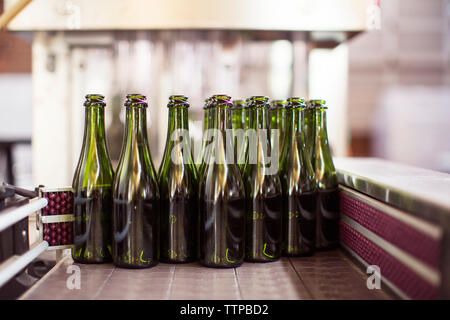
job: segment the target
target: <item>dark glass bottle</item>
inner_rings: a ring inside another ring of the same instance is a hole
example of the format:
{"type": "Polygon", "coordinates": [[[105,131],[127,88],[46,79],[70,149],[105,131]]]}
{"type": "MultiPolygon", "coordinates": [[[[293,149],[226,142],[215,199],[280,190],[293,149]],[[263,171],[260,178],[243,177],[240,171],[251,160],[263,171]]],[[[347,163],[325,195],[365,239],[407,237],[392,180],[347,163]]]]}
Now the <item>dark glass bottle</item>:
{"type": "Polygon", "coordinates": [[[255,140],[250,143],[249,152],[253,155],[248,157],[245,166],[243,176],[246,193],[246,245],[245,260],[255,262],[268,262],[277,260],[281,256],[282,240],[282,189],[280,179],[278,173],[278,154],[274,163],[271,148],[269,122],[269,112],[270,108],[267,97],[259,96],[253,96],[249,107],[253,112],[252,128],[255,132],[255,140]]]}
{"type": "Polygon", "coordinates": [[[286,114],[286,100],[273,100],[271,104],[271,108],[269,112],[270,121],[271,137],[271,145],[273,153],[278,152],[279,158],[279,163],[281,163],[281,156],[283,148],[282,144],[285,140],[286,114]],[[275,130],[278,130],[278,135],[275,134],[275,130]]]}
{"type": "Polygon", "coordinates": [[[230,136],[231,128],[231,118],[230,109],[232,105],[229,95],[215,95],[212,100],[211,105],[216,135],[206,162],[205,173],[201,179],[199,189],[200,225],[200,262],[204,265],[210,267],[236,267],[242,264],[244,257],[245,213],[245,194],[243,182],[237,164],[233,163],[233,151],[232,140],[230,136]]]}
{"type": "Polygon", "coordinates": [[[316,243],[316,248],[321,249],[331,249],[337,247],[339,243],[339,194],[337,177],[329,145],[327,131],[326,112],[327,108],[324,100],[315,103],[315,121],[316,125],[315,132],[315,174],[317,187],[318,191],[316,243]]]}
{"type": "Polygon", "coordinates": [[[164,155],[158,174],[158,179],[161,196],[161,245],[160,258],[162,262],[177,263],[182,263],[196,260],[197,254],[198,212],[197,208],[198,194],[198,178],[191,152],[188,121],[188,110],[189,106],[186,96],[174,95],[169,98],[169,115],[167,137],[164,155]]]}
{"type": "Polygon", "coordinates": [[[73,261],[84,263],[99,263],[112,261],[111,248],[112,196],[112,187],[114,174],[107,148],[105,132],[104,115],[105,104],[103,95],[96,94],[88,94],[85,103],[85,122],[83,143],[81,153],[74,176],[72,185],[74,193],[74,246],[72,250],[73,261]]]}
{"type": "Polygon", "coordinates": [[[126,112],[126,120],[123,143],[113,190],[114,207],[113,224],[113,252],[114,264],[119,267],[130,268],[144,268],[156,265],[159,259],[159,190],[148,144],[146,111],[147,101],[145,96],[138,94],[129,94],[125,102],[126,112]]]}
{"type": "Polygon", "coordinates": [[[316,189],[314,173],[310,160],[306,153],[304,142],[301,129],[302,125],[301,110],[306,106],[303,99],[294,97],[288,99],[288,103],[286,107],[286,127],[285,142],[283,146],[281,169],[281,178],[283,189],[284,204],[283,209],[283,254],[287,256],[293,256],[310,255],[314,252],[316,235],[316,189]]]}

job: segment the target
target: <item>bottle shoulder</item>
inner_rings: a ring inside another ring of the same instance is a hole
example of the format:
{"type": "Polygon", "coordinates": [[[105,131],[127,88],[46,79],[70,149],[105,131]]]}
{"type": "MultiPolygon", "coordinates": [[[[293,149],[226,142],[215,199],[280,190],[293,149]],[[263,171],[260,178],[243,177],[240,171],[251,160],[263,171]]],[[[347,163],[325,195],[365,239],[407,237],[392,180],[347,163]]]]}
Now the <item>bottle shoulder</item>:
{"type": "Polygon", "coordinates": [[[257,165],[250,165],[246,167],[246,171],[243,178],[245,186],[246,193],[254,197],[258,195],[274,195],[282,192],[281,180],[277,169],[275,173],[259,169],[257,165]]]}
{"type": "Polygon", "coordinates": [[[284,191],[289,193],[294,192],[310,191],[316,189],[316,180],[315,173],[310,163],[290,162],[286,162],[284,166],[281,167],[280,172],[280,178],[284,191]]]}
{"type": "Polygon", "coordinates": [[[200,197],[208,198],[215,197],[213,198],[221,197],[230,199],[233,198],[241,198],[245,197],[245,191],[244,182],[242,178],[237,165],[226,164],[212,164],[207,167],[200,182],[200,197]]]}
{"type": "Polygon", "coordinates": [[[87,162],[80,162],[77,168],[72,182],[72,186],[74,190],[87,189],[92,189],[111,188],[113,184],[115,175],[114,176],[114,171],[110,162],[106,161],[102,163],[91,161],[87,162]]]}
{"type": "Polygon", "coordinates": [[[139,195],[143,198],[159,198],[160,194],[158,184],[156,180],[150,176],[146,175],[132,175],[128,176],[117,176],[114,182],[113,189],[113,194],[114,198],[125,199],[129,199],[134,198],[135,195],[139,195]]]}
{"type": "Polygon", "coordinates": [[[197,194],[198,190],[198,178],[195,169],[190,166],[186,165],[181,165],[177,166],[170,166],[165,170],[161,171],[158,178],[158,182],[160,189],[161,195],[167,197],[169,194],[173,196],[176,195],[190,196],[192,194],[197,194]]]}
{"type": "Polygon", "coordinates": [[[121,159],[114,181],[114,196],[119,197],[130,196],[135,193],[144,194],[151,196],[159,196],[159,188],[154,168],[149,158],[143,157],[131,157],[127,158],[121,159]]]}

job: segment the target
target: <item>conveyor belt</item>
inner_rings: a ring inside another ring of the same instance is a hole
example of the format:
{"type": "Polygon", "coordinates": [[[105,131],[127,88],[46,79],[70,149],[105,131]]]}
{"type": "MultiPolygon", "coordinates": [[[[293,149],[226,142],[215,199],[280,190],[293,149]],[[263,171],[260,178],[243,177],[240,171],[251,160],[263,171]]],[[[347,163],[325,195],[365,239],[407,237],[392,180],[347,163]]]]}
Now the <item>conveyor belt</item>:
{"type": "Polygon", "coordinates": [[[390,295],[382,290],[369,290],[366,285],[367,275],[340,250],[328,252],[318,252],[313,257],[291,258],[283,258],[276,262],[262,264],[246,263],[235,269],[214,269],[203,267],[196,263],[186,264],[161,264],[149,269],[132,270],[115,268],[112,264],[90,265],[74,264],[70,256],[64,259],[32,288],[21,297],[21,299],[185,299],[333,299],[392,299],[390,295]],[[68,289],[67,281],[71,274],[67,272],[71,265],[80,267],[80,289],[68,289]]]}

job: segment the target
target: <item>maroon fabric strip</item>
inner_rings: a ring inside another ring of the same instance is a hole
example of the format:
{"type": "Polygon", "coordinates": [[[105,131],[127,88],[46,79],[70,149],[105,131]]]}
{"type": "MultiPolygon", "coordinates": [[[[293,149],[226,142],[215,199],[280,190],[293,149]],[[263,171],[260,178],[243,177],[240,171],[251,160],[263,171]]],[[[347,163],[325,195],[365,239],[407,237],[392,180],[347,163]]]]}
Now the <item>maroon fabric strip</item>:
{"type": "Polygon", "coordinates": [[[440,270],[440,263],[441,245],[440,241],[387,214],[375,208],[352,197],[344,192],[340,192],[340,212],[346,215],[350,218],[387,241],[409,253],[437,270],[440,270]]]}
{"type": "Polygon", "coordinates": [[[438,296],[438,288],[434,286],[422,278],[397,259],[365,237],[342,221],[340,223],[340,233],[341,241],[365,261],[370,265],[377,265],[380,269],[381,275],[387,279],[412,299],[436,299],[438,296]]]}

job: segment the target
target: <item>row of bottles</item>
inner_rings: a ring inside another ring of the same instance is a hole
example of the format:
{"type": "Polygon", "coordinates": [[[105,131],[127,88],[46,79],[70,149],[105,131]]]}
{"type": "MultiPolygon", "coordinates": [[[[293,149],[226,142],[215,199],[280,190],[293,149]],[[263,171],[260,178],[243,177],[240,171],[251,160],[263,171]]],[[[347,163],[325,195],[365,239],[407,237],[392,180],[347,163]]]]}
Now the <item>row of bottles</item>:
{"type": "Polygon", "coordinates": [[[152,266],[159,261],[178,263],[199,260],[204,265],[212,267],[238,267],[244,260],[258,262],[275,261],[282,255],[293,256],[310,255],[317,249],[334,248],[338,242],[338,227],[337,180],[328,144],[326,129],[326,109],[324,101],[314,100],[306,106],[303,99],[297,98],[274,102],[271,108],[267,97],[255,96],[245,101],[239,100],[232,101],[228,95],[215,95],[205,101],[204,133],[199,167],[195,166],[191,151],[188,123],[188,104],[186,96],[171,96],[168,103],[169,119],[166,143],[162,162],[157,175],[149,151],[146,124],[147,101],[144,95],[127,95],[125,132],[117,172],[113,172],[105,141],[104,114],[105,103],[102,95],[86,95],[86,117],[83,147],[73,181],[75,196],[74,246],[71,254],[75,261],[86,263],[114,262],[118,267],[139,268],[152,266]]]}

